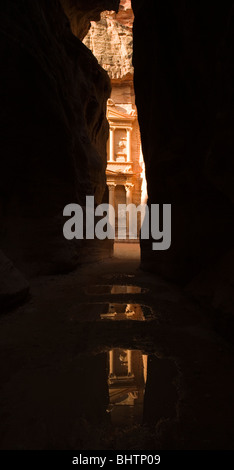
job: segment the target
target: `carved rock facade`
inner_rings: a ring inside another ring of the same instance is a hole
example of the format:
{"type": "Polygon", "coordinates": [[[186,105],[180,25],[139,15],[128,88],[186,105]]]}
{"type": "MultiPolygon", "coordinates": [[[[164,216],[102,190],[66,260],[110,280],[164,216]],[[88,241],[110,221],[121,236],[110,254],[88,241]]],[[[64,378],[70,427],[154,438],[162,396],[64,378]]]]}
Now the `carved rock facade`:
{"type": "MultiPolygon", "coordinates": [[[[86,45],[90,48],[110,77],[112,87],[111,98],[108,102],[107,115],[110,127],[110,132],[107,153],[108,160],[107,171],[107,183],[109,191],[108,201],[114,206],[116,215],[118,211],[118,205],[133,203],[138,206],[142,201],[142,191],[144,183],[144,166],[141,145],[141,140],[136,108],[133,81],[133,68],[132,64],[133,44],[133,23],[134,17],[130,1],[121,0],[119,13],[111,12],[103,12],[101,21],[97,23],[93,22],[89,32],[84,41],[86,45]]],[[[119,222],[119,228],[116,223],[116,238],[124,237],[124,220],[127,215],[123,213],[119,222]]],[[[138,229],[140,229],[140,213],[139,215],[138,229]]]]}

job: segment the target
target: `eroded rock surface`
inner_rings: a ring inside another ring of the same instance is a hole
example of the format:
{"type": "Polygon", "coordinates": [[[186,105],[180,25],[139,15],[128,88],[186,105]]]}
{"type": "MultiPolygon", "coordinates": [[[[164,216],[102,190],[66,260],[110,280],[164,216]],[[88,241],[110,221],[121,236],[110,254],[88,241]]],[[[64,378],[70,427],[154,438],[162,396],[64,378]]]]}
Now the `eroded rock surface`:
{"type": "MultiPolygon", "coordinates": [[[[84,204],[86,195],[95,195],[96,202],[100,204],[105,189],[106,143],[108,136],[108,123],[106,119],[106,102],[110,95],[110,83],[107,73],[101,68],[91,52],[72,34],[68,20],[58,0],[48,2],[43,0],[19,2],[10,0],[0,5],[1,19],[0,25],[1,37],[0,55],[3,66],[1,76],[1,108],[0,117],[3,134],[1,141],[0,182],[0,244],[6,255],[24,272],[29,273],[63,272],[72,269],[79,261],[82,242],[69,242],[63,238],[63,207],[70,203],[84,204]]],[[[97,9],[100,13],[103,8],[117,9],[118,1],[106,1],[96,2],[78,1],[70,3],[77,12],[83,11],[83,18],[92,18],[97,9]]]]}
{"type": "Polygon", "coordinates": [[[131,6],[131,2],[125,2],[121,1],[119,13],[117,15],[114,11],[110,12],[105,12],[101,15],[101,19],[98,23],[92,22],[89,32],[85,38],[84,43],[91,49],[101,66],[105,69],[112,80],[115,79],[131,78],[133,74],[132,57],[133,44],[132,29],[134,15],[131,6]]]}
{"type": "Polygon", "coordinates": [[[70,21],[72,30],[74,34],[82,40],[88,32],[90,27],[90,21],[99,21],[101,12],[106,10],[110,10],[114,12],[118,12],[119,2],[121,0],[101,0],[97,1],[93,0],[60,0],[66,14],[70,21]]]}

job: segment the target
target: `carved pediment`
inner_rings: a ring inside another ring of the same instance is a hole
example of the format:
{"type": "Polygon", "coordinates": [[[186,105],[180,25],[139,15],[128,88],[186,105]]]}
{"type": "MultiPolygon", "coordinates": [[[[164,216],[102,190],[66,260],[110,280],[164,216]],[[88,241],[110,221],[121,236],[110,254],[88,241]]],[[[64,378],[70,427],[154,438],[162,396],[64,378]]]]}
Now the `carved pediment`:
{"type": "Polygon", "coordinates": [[[110,104],[108,104],[107,111],[107,117],[109,121],[115,122],[120,121],[124,121],[130,123],[136,120],[136,113],[133,109],[131,113],[132,114],[125,113],[117,108],[112,99],[110,104]]]}

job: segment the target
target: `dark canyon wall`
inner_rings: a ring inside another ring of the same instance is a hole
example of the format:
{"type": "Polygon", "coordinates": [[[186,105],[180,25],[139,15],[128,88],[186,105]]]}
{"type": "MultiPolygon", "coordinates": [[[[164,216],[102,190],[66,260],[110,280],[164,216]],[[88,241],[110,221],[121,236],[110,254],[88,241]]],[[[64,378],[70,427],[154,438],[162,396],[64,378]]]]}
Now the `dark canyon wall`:
{"type": "Polygon", "coordinates": [[[136,96],[140,122],[148,183],[149,203],[172,203],[172,247],[167,251],[152,252],[151,243],[142,242],[142,268],[158,273],[171,280],[184,283],[203,296],[210,296],[216,307],[224,308],[224,304],[228,303],[228,296],[233,290],[233,260],[233,212],[234,192],[233,161],[234,141],[233,91],[234,13],[233,1],[201,2],[168,1],[163,2],[132,0],[135,15],[134,36],[134,56],[136,96]]]}
{"type": "Polygon", "coordinates": [[[0,115],[2,135],[0,145],[0,246],[4,253],[1,259],[0,274],[6,278],[0,289],[0,301],[12,296],[12,286],[16,284],[15,279],[19,278],[20,291],[25,292],[25,281],[6,258],[7,257],[26,275],[41,273],[62,272],[72,269],[80,260],[84,252],[82,243],[64,240],[62,228],[65,221],[62,215],[64,206],[72,202],[84,204],[86,195],[95,195],[96,202],[100,203],[105,189],[106,143],[108,136],[108,124],[106,118],[106,102],[110,95],[110,82],[107,74],[100,66],[92,54],[82,43],[83,31],[89,28],[90,20],[97,18],[101,11],[117,9],[119,2],[115,0],[85,1],[62,1],[66,15],[59,1],[36,0],[19,2],[15,0],[1,1],[0,10],[1,15],[0,26],[1,41],[0,45],[1,69],[1,102],[0,115]],[[67,16],[75,17],[79,39],[72,34],[67,16]],[[81,28],[77,27],[81,17],[81,28]]]}

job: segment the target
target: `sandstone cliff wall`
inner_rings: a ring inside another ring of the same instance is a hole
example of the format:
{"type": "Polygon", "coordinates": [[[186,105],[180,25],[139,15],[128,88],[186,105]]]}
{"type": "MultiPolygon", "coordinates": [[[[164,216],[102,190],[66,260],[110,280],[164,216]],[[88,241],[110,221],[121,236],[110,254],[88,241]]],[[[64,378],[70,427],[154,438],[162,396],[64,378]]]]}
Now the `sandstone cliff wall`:
{"type": "MultiPolygon", "coordinates": [[[[42,0],[18,2],[13,0],[1,3],[0,32],[1,36],[0,51],[2,67],[0,88],[1,92],[1,106],[0,115],[2,134],[0,168],[0,245],[6,255],[26,274],[62,272],[72,269],[80,260],[80,251],[82,243],[67,242],[63,237],[62,229],[64,221],[62,214],[65,205],[72,202],[84,204],[86,195],[95,194],[97,204],[101,201],[105,187],[106,143],[108,136],[108,124],[106,118],[106,102],[110,94],[110,83],[107,73],[101,68],[91,52],[72,34],[68,20],[59,2],[55,0],[49,2],[42,0]]],[[[77,11],[77,17],[82,16],[81,34],[93,18],[104,9],[116,9],[119,2],[114,0],[95,2],[90,1],[62,2],[65,8],[73,7],[73,15],[77,11]]]]}

